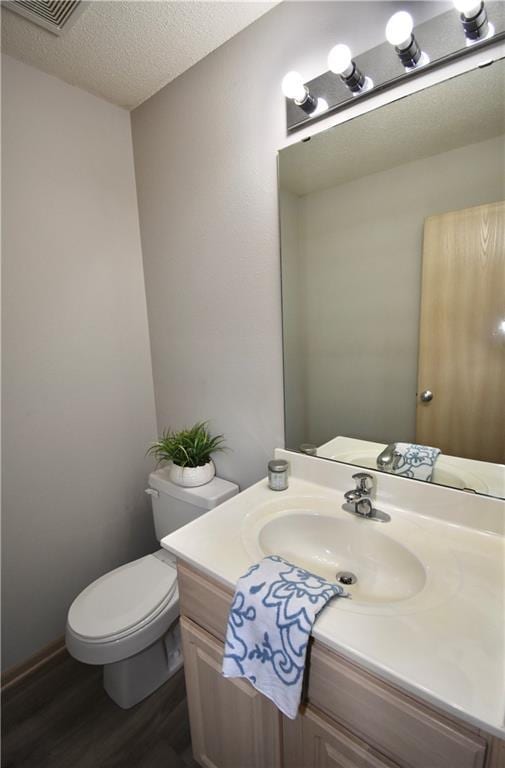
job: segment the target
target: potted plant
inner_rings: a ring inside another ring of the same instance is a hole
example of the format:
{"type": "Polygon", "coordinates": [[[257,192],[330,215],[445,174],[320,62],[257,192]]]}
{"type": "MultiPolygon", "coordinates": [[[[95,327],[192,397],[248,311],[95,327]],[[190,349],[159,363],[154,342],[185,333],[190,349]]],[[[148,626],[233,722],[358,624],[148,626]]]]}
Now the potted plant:
{"type": "Polygon", "coordinates": [[[170,480],[179,485],[187,487],[194,487],[206,484],[212,480],[215,475],[215,467],[211,457],[213,453],[224,450],[224,435],[211,436],[208,427],[208,422],[197,422],[193,427],[176,432],[169,429],[164,431],[161,438],[152,444],[146,453],[155,457],[159,464],[164,461],[171,462],[169,473],[170,480]]]}

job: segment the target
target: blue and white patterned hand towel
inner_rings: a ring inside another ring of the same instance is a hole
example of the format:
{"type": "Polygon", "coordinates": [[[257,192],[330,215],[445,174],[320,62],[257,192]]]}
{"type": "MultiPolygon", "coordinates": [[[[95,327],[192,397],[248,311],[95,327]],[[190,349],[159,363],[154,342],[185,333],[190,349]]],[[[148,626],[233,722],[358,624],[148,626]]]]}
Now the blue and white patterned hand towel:
{"type": "Polygon", "coordinates": [[[276,556],[269,556],[250,568],[238,581],[229,614],[222,671],[225,677],[243,677],[249,680],[255,688],[271,699],[278,708],[290,719],[296,718],[301,696],[306,653],[312,626],[318,614],[332,597],[345,595],[341,586],[331,583],[276,556]]]}
{"type": "Polygon", "coordinates": [[[440,453],[438,448],[421,445],[406,443],[396,443],[395,450],[401,455],[395,469],[395,474],[416,479],[431,482],[435,463],[440,453]]]}

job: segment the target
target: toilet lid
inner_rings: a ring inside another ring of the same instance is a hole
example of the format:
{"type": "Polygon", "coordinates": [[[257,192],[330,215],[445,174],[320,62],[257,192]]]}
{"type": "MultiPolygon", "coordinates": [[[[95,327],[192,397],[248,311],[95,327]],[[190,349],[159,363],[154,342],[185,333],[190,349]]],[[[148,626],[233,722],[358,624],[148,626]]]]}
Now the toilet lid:
{"type": "Polygon", "coordinates": [[[84,637],[96,640],[122,634],[145,622],[169,602],[176,589],[177,574],[174,567],[152,555],[148,555],[118,568],[106,574],[87,587],[74,601],[69,612],[68,619],[70,626],[74,632],[84,637]]]}

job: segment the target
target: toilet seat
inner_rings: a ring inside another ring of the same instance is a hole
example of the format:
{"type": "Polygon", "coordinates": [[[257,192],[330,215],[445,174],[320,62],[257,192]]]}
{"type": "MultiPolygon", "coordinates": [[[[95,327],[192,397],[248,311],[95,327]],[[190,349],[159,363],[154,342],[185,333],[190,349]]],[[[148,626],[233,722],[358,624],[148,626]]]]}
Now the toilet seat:
{"type": "Polygon", "coordinates": [[[141,651],[160,638],[177,618],[179,613],[177,578],[174,558],[165,551],[160,551],[126,564],[102,576],[87,587],[73,602],[68,613],[66,639],[68,650],[78,660],[92,664],[106,664],[121,660],[141,651]]]}

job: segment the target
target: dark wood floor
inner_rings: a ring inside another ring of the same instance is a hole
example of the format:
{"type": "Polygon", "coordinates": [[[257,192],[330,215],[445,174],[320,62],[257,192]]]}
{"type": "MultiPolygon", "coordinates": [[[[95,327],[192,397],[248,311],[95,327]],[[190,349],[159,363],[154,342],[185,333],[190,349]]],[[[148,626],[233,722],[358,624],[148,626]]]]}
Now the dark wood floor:
{"type": "Polygon", "coordinates": [[[3,711],[2,768],[197,768],[191,753],[184,678],[182,670],[147,699],[128,711],[119,708],[108,697],[102,687],[101,668],[80,664],[65,653],[19,684],[7,690],[2,697],[3,711]]]}

